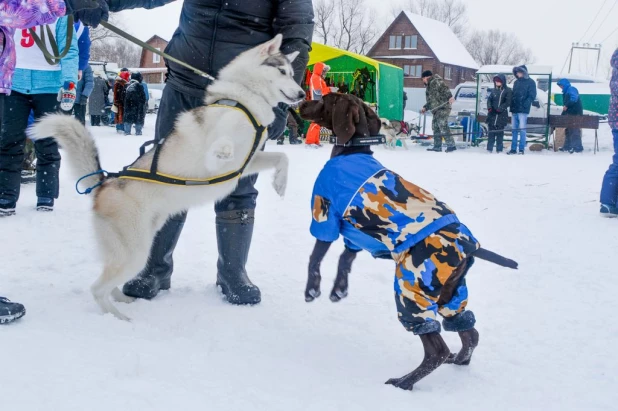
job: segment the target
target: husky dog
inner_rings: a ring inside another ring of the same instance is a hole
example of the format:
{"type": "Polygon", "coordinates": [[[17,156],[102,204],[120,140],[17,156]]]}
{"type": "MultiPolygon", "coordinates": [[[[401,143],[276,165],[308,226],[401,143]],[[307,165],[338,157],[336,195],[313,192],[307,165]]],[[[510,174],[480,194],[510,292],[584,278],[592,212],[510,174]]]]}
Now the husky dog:
{"type": "Polygon", "coordinates": [[[397,142],[401,141],[403,147],[408,150],[406,142],[408,135],[402,129],[402,125],[400,121],[390,120],[384,118],[380,118],[381,126],[381,134],[385,135],[386,139],[385,147],[389,149],[395,149],[397,146],[397,142]]]}
{"type": "MultiPolygon", "coordinates": [[[[209,86],[204,106],[179,115],[174,131],[166,140],[160,151],[157,169],[159,173],[186,179],[206,179],[227,174],[241,169],[252,150],[256,130],[243,111],[218,105],[208,106],[220,100],[233,100],[245,106],[259,124],[267,126],[275,120],[273,109],[278,103],[295,104],[305,97],[305,93],[293,79],[292,62],[298,54],[283,55],[280,50],[282,36],[278,35],[271,40],[241,54],[219,72],[218,79],[209,86]]],[[[98,243],[104,263],[103,272],[91,288],[94,298],[103,311],[124,320],[130,320],[111,303],[110,296],[119,302],[132,302],[131,298],[124,296],[117,287],[131,279],[145,265],[155,235],[170,216],[198,205],[219,200],[230,194],[236,187],[239,177],[216,184],[193,186],[168,185],[133,179],[105,178],[99,173],[83,179],[84,185],[92,186],[103,183],[94,190],[94,220],[98,243]]],[[[55,137],[66,152],[76,177],[81,177],[101,170],[97,149],[93,138],[79,122],[67,116],[51,115],[34,125],[32,138],[55,137]]],[[[275,169],[272,185],[279,195],[283,196],[286,188],[288,172],[288,157],[283,153],[270,153],[257,150],[244,170],[243,175],[255,174],[268,169],[275,169]]],[[[137,159],[132,168],[150,170],[154,155],[152,150],[137,159]]],[[[269,133],[264,129],[259,144],[260,149],[264,144],[269,133]]]]}

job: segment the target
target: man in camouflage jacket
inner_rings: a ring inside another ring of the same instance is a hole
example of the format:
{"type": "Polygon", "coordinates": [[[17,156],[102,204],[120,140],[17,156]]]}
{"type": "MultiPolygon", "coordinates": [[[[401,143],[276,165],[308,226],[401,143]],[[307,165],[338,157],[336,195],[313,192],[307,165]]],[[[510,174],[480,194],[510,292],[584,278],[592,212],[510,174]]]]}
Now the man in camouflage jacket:
{"type": "Polygon", "coordinates": [[[451,152],[456,150],[455,143],[448,126],[448,119],[454,99],[450,90],[441,77],[428,70],[422,73],[422,80],[426,87],[426,103],[422,109],[422,113],[429,111],[433,116],[432,126],[434,135],[434,147],[427,150],[428,151],[442,152],[442,138],[446,141],[447,147],[446,152],[451,152]]]}

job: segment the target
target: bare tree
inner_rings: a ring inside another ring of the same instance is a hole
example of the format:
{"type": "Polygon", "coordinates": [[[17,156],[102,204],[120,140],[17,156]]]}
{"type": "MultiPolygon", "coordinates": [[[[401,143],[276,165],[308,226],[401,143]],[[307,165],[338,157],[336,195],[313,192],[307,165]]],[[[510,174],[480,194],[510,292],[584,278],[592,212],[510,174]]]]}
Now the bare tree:
{"type": "Polygon", "coordinates": [[[104,41],[100,41],[91,45],[91,59],[95,61],[104,61],[117,63],[120,67],[139,67],[141,55],[141,48],[125,40],[108,38],[104,41]]]}
{"type": "MultiPolygon", "coordinates": [[[[109,30],[101,25],[97,26],[99,27],[94,28],[90,27],[90,37],[92,44],[95,44],[102,41],[109,39],[115,38],[119,38],[115,33],[109,30]]],[[[117,16],[119,14],[111,14],[110,16],[109,23],[114,25],[122,29],[124,29],[122,22],[117,16]]]]}
{"type": "Polygon", "coordinates": [[[471,33],[465,45],[472,57],[481,65],[492,65],[496,64],[511,65],[516,65],[529,63],[533,63],[535,59],[532,51],[528,48],[524,47],[520,40],[512,33],[503,32],[499,30],[490,30],[486,31],[476,31],[471,33]]]}
{"type": "Polygon", "coordinates": [[[316,37],[326,44],[334,45],[335,47],[361,54],[367,52],[377,39],[378,32],[371,20],[372,10],[368,8],[366,0],[320,0],[314,4],[315,22],[316,20],[315,31],[316,37]]]}
{"type": "Polygon", "coordinates": [[[402,10],[408,11],[432,19],[446,23],[457,36],[461,38],[465,37],[468,20],[467,13],[467,6],[463,0],[408,0],[398,6],[392,7],[391,11],[394,17],[398,16],[402,10]]]}
{"type": "Polygon", "coordinates": [[[335,25],[334,22],[336,16],[335,3],[331,0],[319,0],[314,3],[314,8],[315,36],[325,44],[329,44],[329,40],[331,40],[331,35],[333,35],[335,25]]]}

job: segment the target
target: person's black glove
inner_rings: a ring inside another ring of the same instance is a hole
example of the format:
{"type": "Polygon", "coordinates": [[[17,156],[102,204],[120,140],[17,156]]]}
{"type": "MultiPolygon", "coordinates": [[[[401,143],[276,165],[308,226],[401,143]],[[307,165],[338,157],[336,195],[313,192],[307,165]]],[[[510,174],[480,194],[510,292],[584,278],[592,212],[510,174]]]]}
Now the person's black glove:
{"type": "Polygon", "coordinates": [[[75,18],[83,23],[84,25],[96,28],[102,20],[107,21],[109,17],[109,6],[105,0],[66,0],[67,8],[67,14],[74,14],[75,18]]]}
{"type": "Polygon", "coordinates": [[[285,130],[287,122],[288,111],[287,110],[288,106],[283,103],[278,103],[280,104],[272,109],[275,115],[275,119],[273,123],[268,127],[268,138],[271,140],[275,140],[282,136],[285,130]]]}

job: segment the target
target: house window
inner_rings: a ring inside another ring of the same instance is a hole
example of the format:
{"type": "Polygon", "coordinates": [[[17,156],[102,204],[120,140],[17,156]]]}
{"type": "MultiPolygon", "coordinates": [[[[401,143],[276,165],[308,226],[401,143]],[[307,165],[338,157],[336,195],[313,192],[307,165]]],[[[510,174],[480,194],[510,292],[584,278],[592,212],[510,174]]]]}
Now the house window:
{"type": "Polygon", "coordinates": [[[404,65],[403,70],[404,68],[404,77],[420,78],[422,74],[422,65],[404,65]]]}
{"type": "MultiPolygon", "coordinates": [[[[156,64],[160,63],[160,55],[156,54],[153,53],[153,63],[156,64]]],[[[156,48],[156,50],[161,51],[161,49],[160,48],[156,48]]]]}
{"type": "Polygon", "coordinates": [[[444,72],[444,76],[446,80],[451,80],[452,78],[452,67],[446,66],[445,65],[444,72]]]}
{"type": "Polygon", "coordinates": [[[401,49],[402,47],[402,37],[404,36],[390,36],[389,43],[389,49],[401,49]]]}
{"type": "Polygon", "coordinates": [[[405,36],[405,38],[404,45],[405,49],[417,49],[418,43],[418,36],[416,35],[411,35],[409,36],[405,36]]]}

